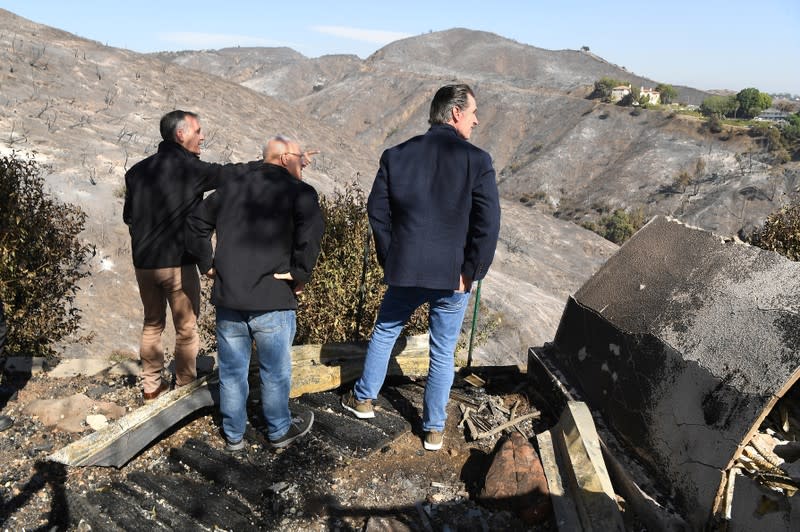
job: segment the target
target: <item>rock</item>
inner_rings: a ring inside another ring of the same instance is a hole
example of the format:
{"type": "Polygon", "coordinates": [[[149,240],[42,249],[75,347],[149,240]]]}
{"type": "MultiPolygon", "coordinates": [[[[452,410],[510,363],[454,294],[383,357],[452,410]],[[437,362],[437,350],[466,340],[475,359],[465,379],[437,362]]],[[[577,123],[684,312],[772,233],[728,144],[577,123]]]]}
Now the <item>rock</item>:
{"type": "Polygon", "coordinates": [[[485,484],[480,497],[484,504],[501,510],[506,509],[514,511],[528,524],[544,521],[550,514],[551,506],[547,484],[539,457],[530,442],[518,432],[514,432],[500,447],[486,475],[485,484]]]}
{"type": "Polygon", "coordinates": [[[125,414],[125,408],[114,403],[94,401],[83,394],[76,394],[65,398],[33,401],[22,410],[25,414],[38,417],[45,426],[54,426],[61,430],[69,432],[82,432],[84,428],[84,421],[91,412],[97,412],[113,419],[119,418],[125,414]]]}
{"type": "Polygon", "coordinates": [[[101,414],[94,415],[90,415],[86,417],[86,422],[92,429],[96,431],[106,427],[108,423],[107,417],[101,414]]]}

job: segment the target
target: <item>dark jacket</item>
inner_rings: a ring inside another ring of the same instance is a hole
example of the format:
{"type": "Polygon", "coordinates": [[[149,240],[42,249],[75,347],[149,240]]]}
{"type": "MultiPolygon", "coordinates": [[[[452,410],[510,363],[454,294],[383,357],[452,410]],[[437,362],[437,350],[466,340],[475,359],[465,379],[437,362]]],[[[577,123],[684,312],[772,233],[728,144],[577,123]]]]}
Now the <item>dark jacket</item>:
{"type": "Polygon", "coordinates": [[[157,153],[135,164],[125,175],[125,197],[123,220],[128,225],[132,243],[132,254],[134,267],[144,269],[174,267],[193,263],[192,258],[184,251],[184,229],[186,216],[201,202],[204,192],[217,188],[220,181],[247,170],[248,164],[233,164],[223,165],[201,161],[198,156],[172,141],[161,141],[157,153]]]}
{"type": "Polygon", "coordinates": [[[434,125],[424,134],[384,151],[368,201],[368,212],[375,239],[378,261],[384,269],[384,280],[388,285],[437,289],[457,289],[461,272],[476,281],[485,276],[493,259],[499,233],[500,209],[494,170],[490,155],[461,138],[451,125],[434,125]]]}
{"type": "Polygon", "coordinates": [[[265,163],[242,176],[226,181],[191,213],[187,220],[186,246],[196,258],[201,272],[206,273],[213,265],[216,274],[211,300],[213,304],[236,310],[251,311],[263,311],[295,309],[297,304],[291,285],[286,281],[274,279],[273,273],[290,272],[296,281],[308,282],[319,253],[324,224],[317,193],[313,187],[294,177],[281,166],[265,163]],[[216,251],[213,251],[210,236],[216,228],[216,251]]]}

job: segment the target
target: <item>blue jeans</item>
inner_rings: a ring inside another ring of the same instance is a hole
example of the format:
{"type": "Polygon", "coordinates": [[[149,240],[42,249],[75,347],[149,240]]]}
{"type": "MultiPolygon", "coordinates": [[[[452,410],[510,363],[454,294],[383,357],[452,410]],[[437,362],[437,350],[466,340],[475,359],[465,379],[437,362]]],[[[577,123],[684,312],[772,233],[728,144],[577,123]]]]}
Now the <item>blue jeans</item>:
{"type": "Polygon", "coordinates": [[[375,399],[384,382],[392,349],[405,324],[415,309],[427,302],[430,306],[429,322],[430,336],[429,344],[430,354],[429,371],[423,399],[423,431],[443,431],[446,418],[446,408],[454,376],[454,353],[469,298],[469,292],[462,293],[451,290],[440,290],[412,287],[398,287],[390,286],[384,296],[368,348],[362,375],[354,387],[354,395],[358,400],[375,399]]]}
{"type": "Polygon", "coordinates": [[[262,411],[267,424],[267,434],[270,440],[275,440],[286,434],[290,427],[291,419],[288,402],[291,385],[291,347],[296,331],[296,316],[294,310],[261,312],[241,311],[216,306],[216,326],[220,383],[220,406],[224,434],[230,443],[241,441],[244,435],[247,418],[246,402],[249,394],[248,374],[253,340],[255,341],[259,364],[262,411]]]}

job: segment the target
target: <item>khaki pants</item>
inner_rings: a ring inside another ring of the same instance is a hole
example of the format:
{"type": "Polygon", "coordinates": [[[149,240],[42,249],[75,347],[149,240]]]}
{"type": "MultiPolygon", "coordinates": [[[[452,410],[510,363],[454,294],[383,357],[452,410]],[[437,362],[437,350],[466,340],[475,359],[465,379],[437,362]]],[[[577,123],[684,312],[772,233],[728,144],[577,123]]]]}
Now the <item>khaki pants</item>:
{"type": "Polygon", "coordinates": [[[142,379],[144,392],[149,393],[158,390],[161,385],[161,373],[164,367],[164,349],[161,336],[166,324],[166,309],[169,304],[176,333],[175,346],[175,362],[176,384],[180,386],[190,383],[196,378],[196,359],[199,346],[199,337],[197,329],[197,319],[200,303],[200,281],[196,265],[187,266],[155,269],[136,269],[136,277],[144,310],[144,320],[140,348],[140,356],[142,363],[142,379]]]}

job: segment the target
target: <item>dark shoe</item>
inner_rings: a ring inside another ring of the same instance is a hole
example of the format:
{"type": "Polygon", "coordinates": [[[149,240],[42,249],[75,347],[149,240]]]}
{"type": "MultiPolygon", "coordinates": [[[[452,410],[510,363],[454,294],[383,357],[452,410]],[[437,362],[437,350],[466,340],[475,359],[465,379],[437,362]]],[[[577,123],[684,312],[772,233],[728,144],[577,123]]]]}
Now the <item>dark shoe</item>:
{"type": "Polygon", "coordinates": [[[347,410],[354,414],[358,419],[365,419],[374,418],[375,416],[374,410],[372,404],[372,400],[368,399],[362,401],[355,398],[354,392],[351,390],[341,397],[341,405],[347,410]]]}
{"type": "Polygon", "coordinates": [[[0,416],[0,432],[4,431],[8,429],[13,426],[13,420],[9,416],[1,415],[0,416]]]}
{"type": "Polygon", "coordinates": [[[144,403],[147,404],[151,403],[164,393],[168,392],[170,390],[170,386],[167,382],[163,382],[156,391],[152,392],[143,392],[144,403]]]}
{"type": "Polygon", "coordinates": [[[235,452],[243,450],[245,447],[245,442],[243,438],[237,442],[232,442],[225,437],[225,442],[226,440],[225,450],[231,452],[235,452]]]}
{"type": "Polygon", "coordinates": [[[423,444],[425,449],[431,451],[436,451],[442,448],[443,442],[443,433],[438,431],[433,430],[426,432],[423,444]]]}
{"type": "Polygon", "coordinates": [[[306,412],[308,413],[299,414],[297,417],[293,418],[289,429],[285,435],[275,440],[270,440],[271,447],[276,449],[283,448],[287,446],[297,439],[308,433],[313,425],[314,419],[314,412],[306,412]]]}

